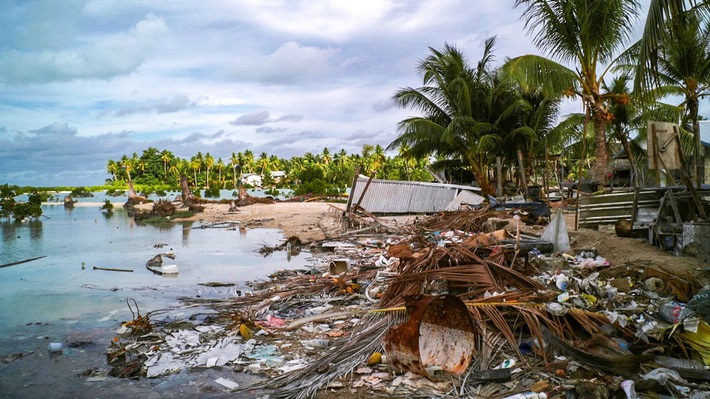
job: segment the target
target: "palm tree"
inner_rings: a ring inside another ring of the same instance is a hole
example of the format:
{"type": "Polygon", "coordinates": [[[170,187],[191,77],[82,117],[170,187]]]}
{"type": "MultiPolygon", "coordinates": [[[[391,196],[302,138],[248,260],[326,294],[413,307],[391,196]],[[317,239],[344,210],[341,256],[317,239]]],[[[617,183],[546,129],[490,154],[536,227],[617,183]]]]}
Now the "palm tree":
{"type": "Polygon", "coordinates": [[[464,166],[470,169],[484,193],[493,193],[488,179],[487,168],[496,152],[501,151],[501,138],[514,127],[515,114],[507,112],[516,98],[514,85],[491,66],[495,41],[493,36],[485,41],[483,55],[476,68],[471,68],[459,50],[447,44],[442,51],[430,48],[432,54],[420,63],[418,69],[423,76],[424,86],[417,89],[407,88],[399,90],[393,98],[401,106],[420,110],[424,115],[403,120],[398,124],[399,135],[387,148],[394,149],[402,145],[409,145],[412,156],[419,158],[427,158],[431,155],[440,160],[437,165],[464,166]]]}
{"type": "Polygon", "coordinates": [[[593,178],[604,182],[608,161],[608,154],[606,148],[606,124],[612,116],[606,106],[607,97],[601,89],[605,74],[612,63],[616,53],[628,38],[640,8],[639,0],[515,0],[515,7],[524,6],[523,18],[536,46],[563,63],[570,62],[575,64],[572,69],[550,59],[535,55],[524,55],[508,61],[505,66],[506,72],[515,77],[526,87],[542,87],[547,95],[579,96],[590,114],[594,129],[596,162],[593,171],[593,178]],[[606,69],[598,72],[606,64],[606,69]]]}
{"type": "Polygon", "coordinates": [[[206,189],[209,189],[209,179],[210,169],[214,166],[215,162],[214,158],[210,155],[209,151],[208,153],[205,154],[204,161],[206,168],[206,172],[205,179],[206,189]]]}
{"type": "Polygon", "coordinates": [[[635,92],[642,94],[651,92],[656,85],[658,76],[658,51],[661,44],[667,41],[668,35],[674,31],[683,30],[688,23],[688,19],[696,19],[708,21],[710,17],[710,2],[693,0],[651,0],[641,40],[639,42],[639,55],[635,70],[635,92]]]}
{"type": "Polygon", "coordinates": [[[324,147],[320,155],[320,159],[323,164],[328,165],[332,160],[331,154],[329,149],[326,147],[324,147]]]}
{"type": "Polygon", "coordinates": [[[383,168],[385,166],[387,159],[384,148],[381,145],[377,144],[374,148],[372,156],[372,170],[382,177],[384,177],[384,173],[383,168]]]}
{"type": "Polygon", "coordinates": [[[632,94],[629,89],[628,85],[632,80],[631,76],[627,74],[621,74],[613,79],[609,85],[604,85],[604,90],[608,93],[617,95],[610,99],[609,109],[613,116],[610,125],[611,131],[616,139],[620,141],[630,163],[632,177],[634,187],[638,187],[640,182],[636,166],[635,152],[632,151],[629,139],[629,134],[632,127],[634,117],[636,113],[636,109],[631,100],[632,94]]]}
{"type": "Polygon", "coordinates": [[[658,45],[656,57],[658,69],[654,76],[657,80],[659,93],[667,95],[678,95],[684,99],[680,105],[687,110],[682,122],[684,127],[690,127],[694,137],[695,168],[692,168],[697,179],[698,189],[704,183],[703,162],[701,151],[699,116],[699,105],[702,98],[710,95],[710,22],[701,20],[697,16],[687,15],[684,19],[684,24],[677,26],[673,23],[667,23],[664,41],[658,45]]]}
{"type": "MultiPolygon", "coordinates": [[[[120,162],[120,166],[124,171],[126,175],[127,179],[127,183],[132,181],[130,172],[134,169],[135,162],[134,158],[129,158],[125,155],[123,155],[120,162]]],[[[134,152],[134,156],[136,155],[134,152]]]]}
{"type": "Polygon", "coordinates": [[[198,186],[198,174],[201,170],[202,163],[200,159],[199,159],[195,156],[193,156],[189,164],[191,169],[193,170],[194,178],[194,184],[197,189],[198,186]]]}
{"type": "Polygon", "coordinates": [[[224,188],[224,185],[226,183],[222,181],[222,169],[223,169],[225,165],[224,162],[220,156],[217,161],[218,175],[218,182],[222,183],[222,188],[224,188]]]}
{"type": "Polygon", "coordinates": [[[237,178],[236,169],[239,165],[239,159],[241,156],[241,152],[239,158],[233,151],[230,158],[230,165],[233,171],[233,186],[236,187],[237,185],[237,178]]]}
{"type": "Polygon", "coordinates": [[[160,157],[163,163],[164,169],[164,177],[167,181],[168,167],[168,163],[172,160],[174,156],[171,152],[167,150],[163,150],[160,154],[160,157]]]}
{"type": "Polygon", "coordinates": [[[253,172],[253,167],[252,167],[254,160],[254,155],[252,151],[247,149],[244,153],[244,169],[248,172],[253,172]]]}
{"type": "Polygon", "coordinates": [[[267,153],[266,152],[262,152],[259,157],[258,162],[259,167],[260,165],[261,171],[261,175],[265,174],[266,170],[269,166],[269,158],[267,153]]]}
{"type": "Polygon", "coordinates": [[[108,173],[112,175],[112,180],[116,181],[115,180],[119,170],[119,165],[113,160],[108,160],[107,165],[107,169],[108,173]]]}

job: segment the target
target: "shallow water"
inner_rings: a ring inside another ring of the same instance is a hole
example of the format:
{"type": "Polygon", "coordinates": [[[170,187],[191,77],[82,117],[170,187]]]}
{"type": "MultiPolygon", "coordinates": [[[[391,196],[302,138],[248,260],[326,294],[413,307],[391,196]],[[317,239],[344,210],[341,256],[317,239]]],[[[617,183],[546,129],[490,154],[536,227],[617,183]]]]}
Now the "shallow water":
{"type": "MultiPolygon", "coordinates": [[[[130,320],[132,315],[126,303],[128,297],[136,301],[142,313],[172,307],[167,317],[180,318],[184,313],[177,298],[230,296],[245,288],[243,282],[265,277],[275,270],[307,266],[306,253],[290,256],[279,250],[264,258],[257,250],[265,245],[278,245],[284,238],[279,231],[271,229],[233,229],[199,228],[201,223],[172,225],[166,228],[136,225],[122,210],[115,211],[111,218],[100,212],[98,206],[77,207],[69,210],[60,205],[43,206],[44,216],[41,221],[21,224],[1,223],[0,265],[40,256],[45,258],[0,269],[0,357],[20,353],[31,355],[0,366],[0,391],[3,397],[30,397],[39,392],[46,392],[51,397],[108,397],[107,385],[128,383],[112,380],[91,383],[95,390],[74,390],[75,383],[87,384],[86,377],[78,377],[83,370],[107,368],[103,354],[120,322],[130,320]],[[157,275],[144,268],[146,261],[158,253],[173,252],[176,260],[164,259],[164,264],[177,264],[181,272],[174,278],[157,275]],[[63,356],[50,358],[46,346],[51,342],[63,342],[65,349],[63,356]],[[215,289],[199,285],[208,281],[235,284],[230,287],[215,289]],[[134,270],[130,272],[95,271],[93,266],[134,270]],[[93,342],[78,348],[67,348],[69,342],[93,342]],[[166,244],[161,248],[155,248],[155,244],[166,244]]],[[[136,389],[165,381],[130,383],[136,389]]]]}

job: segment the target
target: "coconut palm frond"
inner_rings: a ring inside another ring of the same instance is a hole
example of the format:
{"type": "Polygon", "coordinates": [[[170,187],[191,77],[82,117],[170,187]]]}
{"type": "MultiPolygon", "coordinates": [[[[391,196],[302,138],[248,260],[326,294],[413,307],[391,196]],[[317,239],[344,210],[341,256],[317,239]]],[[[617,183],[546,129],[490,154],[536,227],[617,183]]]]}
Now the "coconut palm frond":
{"type": "Polygon", "coordinates": [[[363,318],[359,328],[349,338],[337,341],[325,356],[311,363],[306,367],[277,377],[259,386],[267,392],[270,398],[293,399],[305,399],[314,397],[318,389],[322,388],[331,381],[352,371],[357,365],[362,364],[369,355],[376,351],[381,351],[381,340],[390,326],[404,322],[401,315],[394,313],[391,317],[371,316],[363,318]]]}
{"type": "Polygon", "coordinates": [[[559,96],[563,93],[576,92],[578,85],[578,78],[576,73],[563,65],[541,56],[530,54],[513,58],[507,61],[503,68],[504,73],[513,78],[521,84],[524,89],[533,88],[541,88],[543,92],[546,96],[553,97],[559,96]]]}

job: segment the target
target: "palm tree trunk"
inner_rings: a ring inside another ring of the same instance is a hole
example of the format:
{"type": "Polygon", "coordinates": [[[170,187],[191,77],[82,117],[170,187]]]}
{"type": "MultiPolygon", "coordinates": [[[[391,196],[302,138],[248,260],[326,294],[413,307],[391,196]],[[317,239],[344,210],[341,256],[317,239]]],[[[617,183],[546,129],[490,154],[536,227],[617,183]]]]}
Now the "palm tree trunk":
{"type": "Polygon", "coordinates": [[[494,191],[482,166],[477,162],[469,162],[472,166],[472,171],[477,182],[482,190],[482,195],[486,196],[487,195],[494,195],[494,191]]]}
{"type": "Polygon", "coordinates": [[[616,132],[618,137],[621,142],[625,152],[628,158],[630,163],[631,173],[633,181],[633,187],[636,188],[640,186],[639,179],[631,150],[628,139],[625,132],[616,132]]]}
{"type": "Polygon", "coordinates": [[[595,164],[592,170],[592,178],[599,183],[605,184],[608,170],[608,155],[606,145],[606,121],[602,115],[598,112],[594,112],[592,116],[595,140],[595,157],[596,159],[595,164]]]}
{"type": "Polygon", "coordinates": [[[688,103],[689,116],[692,120],[694,140],[695,164],[694,170],[697,183],[697,187],[699,190],[704,182],[704,155],[702,149],[700,133],[700,127],[698,119],[699,107],[699,101],[696,99],[691,99],[688,103]]]}

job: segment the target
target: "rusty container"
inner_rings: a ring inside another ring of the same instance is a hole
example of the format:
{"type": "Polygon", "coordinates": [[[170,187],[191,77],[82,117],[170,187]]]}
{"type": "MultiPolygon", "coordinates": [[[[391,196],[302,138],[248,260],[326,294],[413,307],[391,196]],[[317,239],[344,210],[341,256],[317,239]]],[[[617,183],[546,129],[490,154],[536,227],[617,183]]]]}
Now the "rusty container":
{"type": "Polygon", "coordinates": [[[390,366],[399,371],[410,371],[434,380],[444,379],[446,374],[461,375],[466,371],[474,355],[475,349],[475,340],[474,327],[468,310],[464,302],[456,296],[450,295],[433,296],[429,295],[417,295],[404,298],[409,319],[405,322],[392,327],[385,334],[383,343],[390,366]]]}

